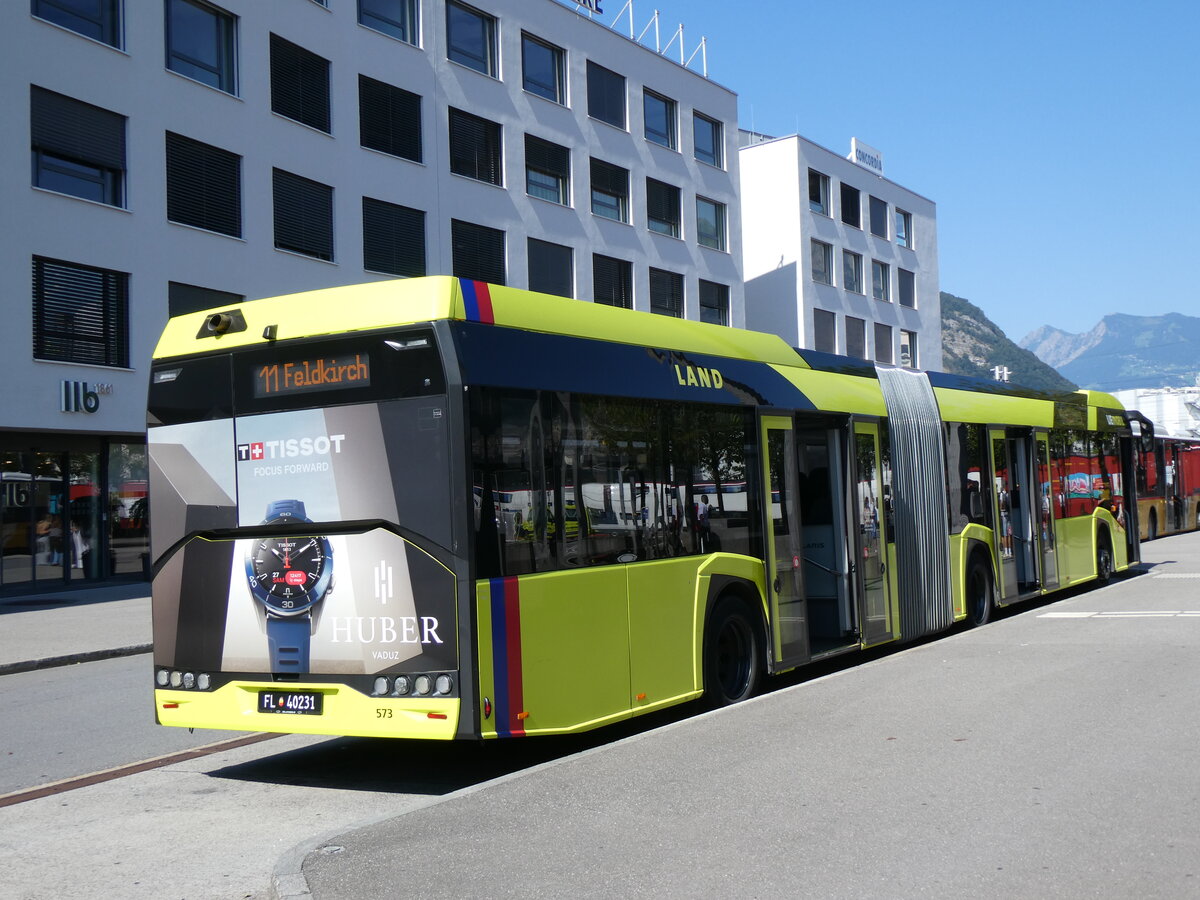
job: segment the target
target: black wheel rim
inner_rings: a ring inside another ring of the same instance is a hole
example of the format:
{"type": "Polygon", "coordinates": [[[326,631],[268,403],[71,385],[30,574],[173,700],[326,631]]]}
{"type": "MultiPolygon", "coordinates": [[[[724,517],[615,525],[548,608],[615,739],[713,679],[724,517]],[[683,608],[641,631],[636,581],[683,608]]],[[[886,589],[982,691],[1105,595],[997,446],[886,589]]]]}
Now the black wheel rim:
{"type": "Polygon", "coordinates": [[[752,636],[749,624],[739,617],[732,617],[724,623],[718,636],[716,650],[716,671],[718,687],[725,699],[730,700],[740,699],[745,693],[749,683],[752,662],[751,657],[752,636]]]}

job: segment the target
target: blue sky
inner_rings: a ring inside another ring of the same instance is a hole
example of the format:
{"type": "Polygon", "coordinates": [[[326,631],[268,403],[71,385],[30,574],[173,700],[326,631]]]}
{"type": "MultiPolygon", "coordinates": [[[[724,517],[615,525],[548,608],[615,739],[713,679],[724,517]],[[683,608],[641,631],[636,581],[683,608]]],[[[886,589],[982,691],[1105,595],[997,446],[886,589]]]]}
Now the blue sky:
{"type": "MultiPolygon", "coordinates": [[[[1200,315],[1196,257],[1200,246],[1200,4],[1194,0],[1144,0],[1139,5],[1096,0],[1013,0],[994,4],[932,0],[827,2],[755,0],[633,0],[638,32],[658,9],[663,44],[682,22],[687,55],[706,36],[709,77],[738,93],[741,126],[774,135],[797,133],[844,155],[853,136],[883,152],[886,177],[937,202],[941,289],[973,301],[1015,342],[1043,323],[1071,332],[1088,331],[1107,313],[1200,315]]],[[[602,22],[611,23],[625,0],[602,0],[602,22]]],[[[628,35],[628,11],[617,28],[628,35]]]]}

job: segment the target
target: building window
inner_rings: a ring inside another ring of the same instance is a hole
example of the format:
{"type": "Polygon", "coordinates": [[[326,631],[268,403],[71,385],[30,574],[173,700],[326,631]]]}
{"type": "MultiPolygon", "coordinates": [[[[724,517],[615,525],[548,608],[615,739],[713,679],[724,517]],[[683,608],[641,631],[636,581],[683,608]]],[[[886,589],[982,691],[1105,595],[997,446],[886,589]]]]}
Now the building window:
{"type": "Polygon", "coordinates": [[[272,33],[270,39],[270,55],[271,107],[273,112],[326,133],[330,133],[330,102],[329,61],[272,33]]]}
{"type": "Polygon", "coordinates": [[[236,154],[183,136],[166,132],[167,217],[170,221],[236,237],[242,235],[241,190],[242,158],[236,154]]]}
{"type": "Polygon", "coordinates": [[[813,349],[820,352],[835,353],[837,348],[836,337],[836,314],[826,310],[814,309],[814,338],[813,349]]]}
{"type": "Polygon", "coordinates": [[[841,202],[841,222],[861,229],[861,198],[859,190],[842,182],[840,186],[841,202]]]}
{"type": "Polygon", "coordinates": [[[421,96],[359,74],[360,116],[360,144],[364,147],[418,162],[422,161],[421,96]]]}
{"type": "Polygon", "coordinates": [[[628,261],[616,259],[598,254],[593,254],[593,300],[597,303],[631,309],[633,304],[632,277],[632,264],[628,261]]]}
{"type": "Polygon", "coordinates": [[[869,204],[870,230],[872,234],[886,239],[888,235],[887,224],[887,203],[883,200],[870,195],[869,204]]]}
{"type": "Polygon", "coordinates": [[[845,290],[861,294],[864,294],[863,279],[863,257],[859,254],[843,249],[843,286],[845,290]]]}
{"type": "Polygon", "coordinates": [[[417,10],[417,0],[358,0],[358,21],[362,25],[414,45],[418,45],[417,10]]]}
{"type": "Polygon", "coordinates": [[[694,111],[693,119],[694,156],[698,160],[719,168],[723,168],[724,159],[723,146],[723,127],[721,123],[694,111]]]}
{"type": "Polygon", "coordinates": [[[244,295],[175,282],[168,282],[168,315],[175,316],[223,307],[228,309],[244,301],[244,295]]]}
{"type": "Polygon", "coordinates": [[[811,243],[811,272],[813,281],[824,284],[832,284],[832,245],[813,239],[811,243]]]}
{"type": "Polygon", "coordinates": [[[654,313],[682,318],[683,312],[683,275],[654,268],[649,268],[650,310],[654,313]]]}
{"type": "Polygon", "coordinates": [[[911,308],[916,308],[915,287],[915,273],[899,267],[897,271],[898,277],[898,301],[900,306],[911,308]]]}
{"type": "Polygon", "coordinates": [[[866,323],[863,319],[847,316],[846,321],[846,355],[860,359],[867,359],[866,342],[866,323]]]}
{"type": "Polygon", "coordinates": [[[31,10],[33,15],[80,34],[114,47],[121,47],[119,0],[33,0],[31,10]]]}
{"type": "Polygon", "coordinates": [[[621,222],[628,223],[629,173],[626,169],[592,158],[591,163],[591,207],[593,214],[612,219],[621,222]]]}
{"type": "Polygon", "coordinates": [[[815,170],[809,169],[808,174],[810,201],[810,210],[823,215],[831,216],[830,199],[830,177],[815,170]]]}
{"type": "Polygon", "coordinates": [[[890,285],[890,268],[887,264],[873,259],[872,264],[872,294],[874,299],[885,302],[891,302],[890,285]]]}
{"type": "Polygon", "coordinates": [[[171,70],[228,93],[236,93],[235,40],[235,17],[221,9],[195,0],[166,0],[166,65],[171,70]]]}
{"type": "Polygon", "coordinates": [[[497,185],[502,185],[501,128],[499,124],[450,107],[449,112],[449,134],[450,168],[453,173],[497,185]]]}
{"type": "Polygon", "coordinates": [[[447,56],[450,60],[492,77],[497,77],[496,30],[496,19],[462,3],[446,2],[447,26],[447,56]]]}
{"type": "Polygon", "coordinates": [[[699,283],[700,321],[725,326],[729,325],[729,286],[711,282],[701,279],[699,283]]]}
{"type": "Polygon", "coordinates": [[[494,228],[458,220],[451,220],[453,276],[500,285],[506,284],[505,243],[505,232],[494,228]]]}
{"type": "Polygon", "coordinates": [[[363,196],[362,202],[363,236],[363,264],[365,270],[407,277],[417,277],[426,275],[426,252],[425,215],[423,211],[363,196]]]}
{"type": "Polygon", "coordinates": [[[697,214],[697,242],[704,246],[723,251],[727,249],[726,244],[726,205],[721,203],[698,196],[696,200],[697,214]]]}
{"type": "Polygon", "coordinates": [[[36,359],[60,361],[120,368],[129,367],[128,302],[128,274],[121,272],[39,257],[33,257],[33,354],[36,359]]]}
{"type": "Polygon", "coordinates": [[[275,248],[330,261],[334,259],[333,234],[333,187],[278,169],[273,169],[274,243],[275,248]]]}
{"type": "Polygon", "coordinates": [[[892,327],[886,324],[874,322],[875,362],[891,365],[893,362],[892,327]]]}
{"type": "Polygon", "coordinates": [[[565,52],[561,48],[523,32],[522,37],[522,65],[524,90],[565,106],[566,101],[565,86],[565,52]]]}
{"type": "Polygon", "coordinates": [[[646,181],[647,199],[647,227],[652,231],[674,237],[680,237],[680,218],[681,192],[679,188],[647,177],[646,181]]]}
{"type": "Polygon", "coordinates": [[[32,162],[32,184],[38,187],[114,206],[124,206],[125,140],[126,118],[116,113],[31,85],[30,94],[30,123],[32,162]]]}
{"type": "Polygon", "coordinates": [[[622,129],[626,128],[626,119],[625,78],[589,60],[587,64],[587,78],[588,112],[589,116],[622,129]]]}
{"type": "Polygon", "coordinates": [[[901,329],[900,334],[900,365],[909,368],[919,368],[917,350],[917,333],[901,329]]]}
{"type": "Polygon", "coordinates": [[[895,240],[900,246],[912,248],[912,218],[911,214],[900,209],[896,209],[895,214],[895,240]]]}
{"type": "Polygon", "coordinates": [[[648,89],[644,89],[644,126],[646,139],[671,149],[677,149],[676,104],[674,100],[658,94],[648,89]]]}
{"type": "Polygon", "coordinates": [[[562,205],[569,205],[570,154],[568,148],[538,138],[527,134],[525,140],[527,194],[562,205]]]}
{"type": "Polygon", "coordinates": [[[531,238],[527,240],[529,290],[566,297],[573,297],[573,252],[571,247],[556,244],[531,238]]]}

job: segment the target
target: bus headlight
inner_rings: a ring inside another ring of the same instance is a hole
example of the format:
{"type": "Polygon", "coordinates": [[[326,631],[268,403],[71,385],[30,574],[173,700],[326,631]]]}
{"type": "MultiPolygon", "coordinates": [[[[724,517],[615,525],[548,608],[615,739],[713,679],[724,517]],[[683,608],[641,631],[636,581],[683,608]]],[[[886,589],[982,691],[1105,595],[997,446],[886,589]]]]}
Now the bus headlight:
{"type": "Polygon", "coordinates": [[[165,669],[159,669],[156,673],[155,678],[156,684],[160,687],[167,687],[170,682],[170,672],[165,669]]]}
{"type": "Polygon", "coordinates": [[[399,696],[408,695],[412,689],[411,679],[406,675],[401,675],[396,678],[394,688],[394,693],[399,696]]]}
{"type": "Polygon", "coordinates": [[[435,689],[436,693],[446,695],[450,694],[453,689],[453,680],[448,674],[442,674],[437,676],[435,683],[435,689]]]}
{"type": "Polygon", "coordinates": [[[422,674],[417,676],[414,682],[414,689],[416,694],[422,696],[427,695],[431,692],[433,684],[432,679],[429,675],[422,674]]]}
{"type": "Polygon", "coordinates": [[[382,695],[388,693],[389,687],[389,682],[387,678],[382,676],[376,678],[374,682],[374,695],[382,695]]]}

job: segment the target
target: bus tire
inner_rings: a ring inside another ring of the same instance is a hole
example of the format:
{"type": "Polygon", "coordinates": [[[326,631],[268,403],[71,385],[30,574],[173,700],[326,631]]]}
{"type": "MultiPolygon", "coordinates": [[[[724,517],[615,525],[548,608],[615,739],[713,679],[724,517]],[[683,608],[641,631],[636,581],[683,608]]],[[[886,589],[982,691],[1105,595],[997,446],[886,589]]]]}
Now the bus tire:
{"type": "Polygon", "coordinates": [[[1151,509],[1148,518],[1147,536],[1146,537],[1147,540],[1153,540],[1158,537],[1157,518],[1155,510],[1151,509]]]}
{"type": "Polygon", "coordinates": [[[968,566],[965,587],[965,597],[967,620],[970,627],[977,627],[987,624],[990,620],[993,608],[993,581],[991,567],[979,554],[974,554],[968,566]]]}
{"type": "Polygon", "coordinates": [[[1113,553],[1110,539],[1106,531],[1102,531],[1097,540],[1095,560],[1096,566],[1096,580],[1099,585],[1106,585],[1111,581],[1114,571],[1113,553]]]}
{"type": "Polygon", "coordinates": [[[725,707],[749,698],[756,690],[761,673],[762,658],[760,633],[749,605],[740,597],[726,593],[718,599],[710,615],[705,635],[704,662],[704,701],[711,708],[725,707]]]}

